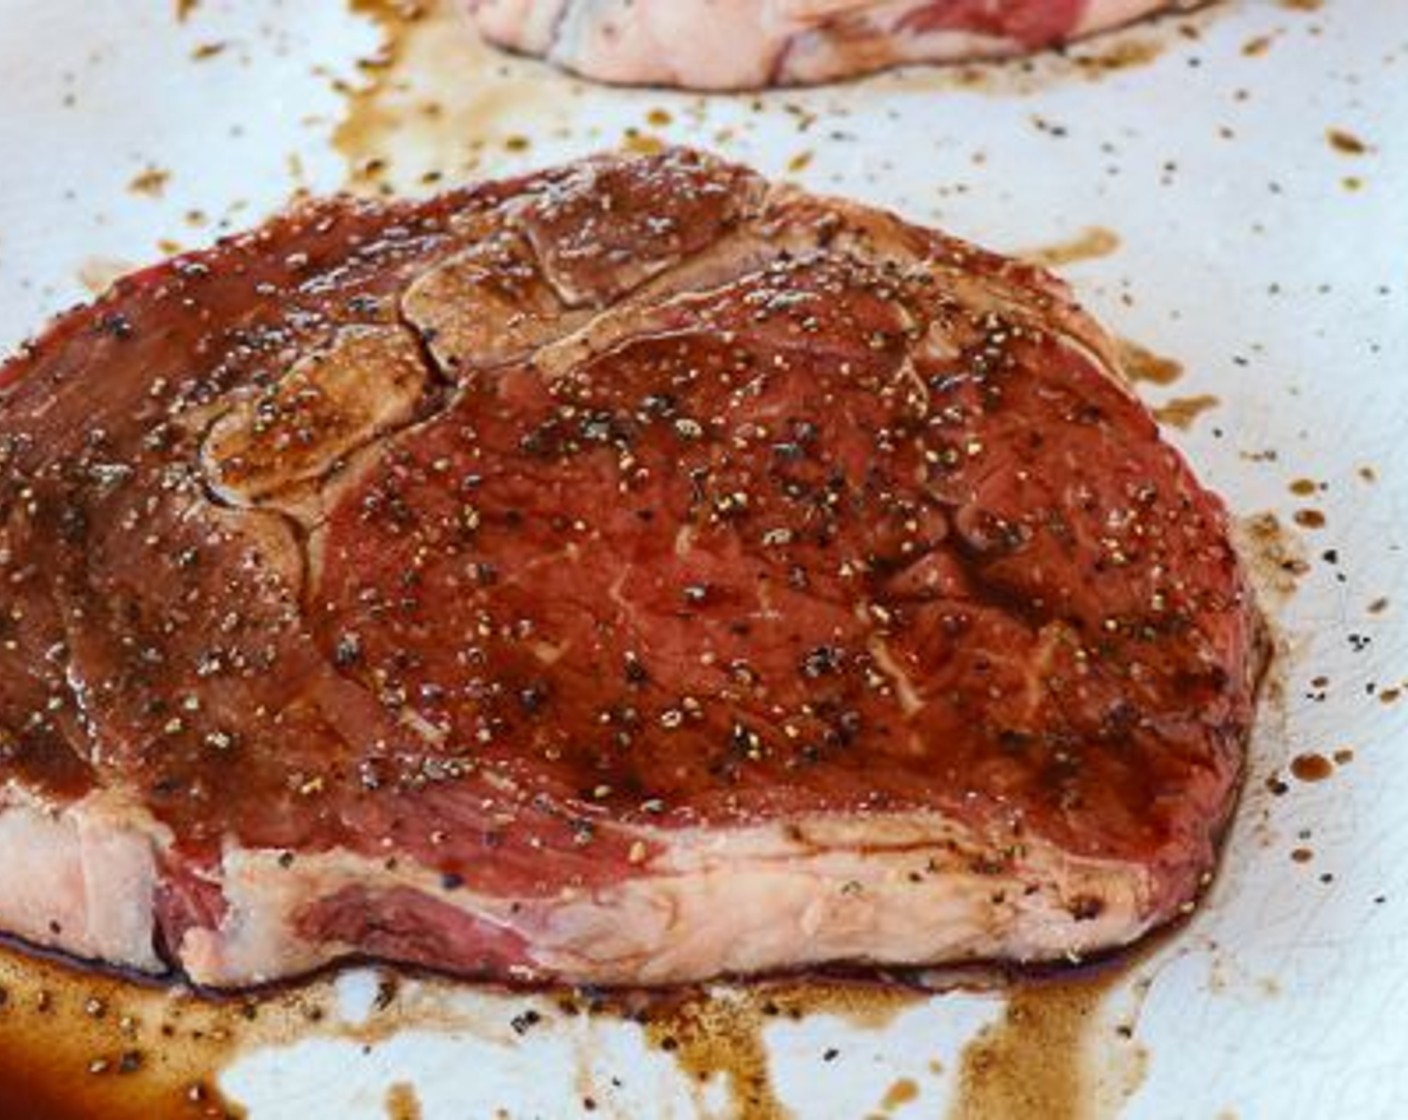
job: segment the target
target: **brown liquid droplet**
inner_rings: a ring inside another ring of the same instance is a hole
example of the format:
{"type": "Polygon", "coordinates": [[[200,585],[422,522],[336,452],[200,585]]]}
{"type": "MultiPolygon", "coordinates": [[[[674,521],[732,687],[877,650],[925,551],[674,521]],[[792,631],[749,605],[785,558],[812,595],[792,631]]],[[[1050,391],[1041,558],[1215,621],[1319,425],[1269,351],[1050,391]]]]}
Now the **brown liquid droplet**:
{"type": "Polygon", "coordinates": [[[881,1108],[888,1112],[914,1100],[919,1096],[919,1089],[917,1084],[912,1078],[900,1078],[890,1086],[881,1102],[881,1108]]]}
{"type": "Polygon", "coordinates": [[[1289,484],[1288,489],[1292,494],[1303,497],[1313,495],[1317,490],[1317,484],[1312,480],[1304,478],[1300,478],[1293,481],[1289,484]]]}
{"type": "Polygon", "coordinates": [[[1119,236],[1112,231],[1101,227],[1089,227],[1073,238],[1047,246],[1018,253],[1019,258],[1044,267],[1056,267],[1080,261],[1106,257],[1117,251],[1122,243],[1119,236]]]}
{"type": "Polygon", "coordinates": [[[152,166],[148,166],[130,181],[127,188],[130,193],[148,196],[154,198],[160,198],[164,193],[165,187],[170,178],[170,171],[152,166]]]}
{"type": "Polygon", "coordinates": [[[814,152],[809,149],[798,152],[790,158],[787,164],[787,172],[795,174],[804,171],[810,164],[814,157],[814,152]]]}
{"type": "Polygon", "coordinates": [[[421,1120],[422,1113],[419,1099],[413,1086],[405,1082],[396,1082],[390,1086],[386,1095],[385,1105],[387,1120],[421,1120]]]}
{"type": "Polygon", "coordinates": [[[1345,765],[1353,761],[1355,756],[1353,749],[1349,748],[1341,748],[1336,750],[1333,755],[1334,762],[1338,765],[1345,765]]]}
{"type": "Polygon", "coordinates": [[[1297,755],[1290,764],[1291,773],[1300,781],[1309,782],[1323,781],[1333,775],[1334,767],[1330,760],[1317,753],[1310,752],[1297,755]]]}
{"type": "Polygon", "coordinates": [[[1161,356],[1141,345],[1128,340],[1122,340],[1117,344],[1119,364],[1125,376],[1130,382],[1168,385],[1178,380],[1184,373],[1182,364],[1172,359],[1161,356]]]}
{"type": "Polygon", "coordinates": [[[1153,409],[1153,414],[1161,423],[1182,429],[1188,429],[1205,412],[1218,406],[1221,402],[1217,396],[1209,394],[1202,394],[1188,397],[1176,397],[1153,409]]]}
{"type": "Polygon", "coordinates": [[[1298,863],[1308,863],[1314,858],[1314,854],[1312,850],[1304,847],[1299,847],[1292,850],[1291,855],[1292,860],[1298,863]]]}
{"type": "Polygon", "coordinates": [[[1353,156],[1363,155],[1369,150],[1369,146],[1363,140],[1346,130],[1338,128],[1329,128],[1326,133],[1326,139],[1331,148],[1341,154],[1353,156]]]}
{"type": "Polygon", "coordinates": [[[1322,528],[1326,523],[1326,517],[1322,511],[1307,508],[1295,511],[1293,518],[1296,524],[1308,528],[1322,528]]]}

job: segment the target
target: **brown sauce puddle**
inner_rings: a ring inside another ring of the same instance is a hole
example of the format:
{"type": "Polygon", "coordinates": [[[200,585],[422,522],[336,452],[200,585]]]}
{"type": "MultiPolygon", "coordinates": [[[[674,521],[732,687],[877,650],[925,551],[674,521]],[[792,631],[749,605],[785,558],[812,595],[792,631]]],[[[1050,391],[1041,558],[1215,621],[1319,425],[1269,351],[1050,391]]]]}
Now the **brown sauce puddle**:
{"type": "Polygon", "coordinates": [[[792,1114],[774,1093],[764,1032],[771,1023],[784,1019],[799,1020],[812,1015],[833,1015],[859,1030],[879,1030],[889,1025],[897,1015],[932,996],[915,988],[892,983],[798,979],[763,983],[718,994],[691,992],[681,996],[650,998],[640,1016],[649,1045],[671,1056],[694,1088],[695,1102],[702,1111],[702,1089],[717,1077],[726,1078],[732,1116],[742,1120],[779,1120],[792,1114]]]}
{"type": "MultiPolygon", "coordinates": [[[[1107,962],[1046,975],[1002,978],[993,972],[953,972],[942,979],[937,993],[896,982],[812,980],[766,983],[715,998],[703,993],[655,1002],[638,1015],[652,1046],[671,1055],[696,1086],[696,1103],[702,1104],[702,1089],[718,1077],[727,1079],[731,1116],[741,1120],[776,1120],[793,1115],[773,1091],[764,1034],[771,1022],[823,1014],[838,1016],[860,1031],[882,1029],[903,1012],[954,988],[990,992],[1004,999],[1003,1015],[966,1043],[960,1058],[947,1120],[1095,1120],[1116,1115],[1143,1083],[1149,1056],[1135,1037],[1135,1022],[1151,981],[1134,980],[1138,1003],[1131,1017],[1113,1027],[1113,1041],[1100,1034],[1105,1000],[1164,939],[1156,933],[1152,941],[1107,962]]],[[[920,1096],[920,1087],[912,1078],[901,1077],[889,1086],[872,1116],[883,1117],[920,1096]]]]}
{"type": "MultiPolygon", "coordinates": [[[[488,1030],[486,1017],[450,1010],[440,997],[453,990],[454,981],[421,978],[420,994],[402,1001],[399,974],[387,970],[375,1013],[360,1026],[336,1021],[331,977],[316,978],[298,987],[221,1000],[0,948],[0,1116],[27,1120],[233,1120],[246,1116],[215,1087],[220,1074],[243,1053],[314,1037],[342,1038],[370,1045],[396,1036],[404,1028],[475,1035],[488,1030]]],[[[1040,1101],[1040,1114],[1053,1120],[1105,1117],[1137,1089],[1144,1069],[1131,1027],[1119,1028],[1140,1057],[1132,1067],[1128,1054],[1116,1063],[1094,1033],[1104,997],[1146,956],[1140,949],[1115,961],[1049,976],[998,980],[992,971],[945,974],[937,991],[899,981],[817,977],[780,979],[715,992],[629,993],[589,998],[579,993],[558,996],[558,1008],[576,1015],[584,1009],[595,1018],[639,1023],[648,1045],[670,1056],[692,1087],[695,1102],[703,1112],[704,1092],[716,1079],[724,1079],[730,1114],[740,1120],[777,1120],[792,1115],[775,1092],[765,1034],[770,1024],[818,1015],[837,1016],[858,1032],[883,1031],[904,1011],[956,988],[984,991],[1006,999],[1004,1015],[968,1043],[958,1067],[951,1120],[1012,1120],[1033,1114],[1029,1106],[1040,1101]]],[[[403,1079],[386,1086],[384,1105],[392,1120],[420,1120],[421,1104],[414,1085],[403,1079]]],[[[882,1117],[917,1097],[921,1089],[912,1078],[899,1078],[886,1090],[874,1115],[882,1117]]],[[[542,993],[524,996],[524,1006],[543,1006],[542,993]]],[[[588,1078],[579,1088],[585,1101],[596,1094],[588,1078]]]]}
{"type": "Polygon", "coordinates": [[[1133,1026],[1116,1027],[1121,1052],[1097,1048],[1096,1028],[1104,998],[1125,972],[1119,966],[1083,976],[1029,981],[1012,987],[1002,1019],[981,1031],[964,1049],[955,1096],[947,1120],[1014,1120],[1039,1116],[1046,1120],[1078,1120],[1115,1115],[1143,1083],[1149,1055],[1133,1038],[1133,1026]]]}
{"type": "Polygon", "coordinates": [[[242,1116],[242,1112],[221,1099],[214,1087],[213,1074],[232,1053],[246,1027],[261,1018],[278,1018],[292,1007],[253,1007],[247,1003],[212,1004],[186,993],[34,956],[7,945],[0,952],[0,988],[5,996],[0,1012],[0,1116],[42,1120],[191,1120],[242,1116]]]}

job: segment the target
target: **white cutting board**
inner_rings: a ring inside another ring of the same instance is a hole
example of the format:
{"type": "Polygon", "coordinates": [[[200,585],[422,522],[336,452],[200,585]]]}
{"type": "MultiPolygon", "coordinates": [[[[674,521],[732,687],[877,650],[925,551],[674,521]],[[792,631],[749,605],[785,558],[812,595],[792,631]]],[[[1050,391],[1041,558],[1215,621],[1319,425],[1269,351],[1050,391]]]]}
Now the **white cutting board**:
{"type": "MultiPolygon", "coordinates": [[[[1239,514],[1321,510],[1327,524],[1287,533],[1309,565],[1294,594],[1267,598],[1287,651],[1277,670],[1284,699],[1268,704],[1222,876],[1196,918],[1115,983],[1103,1018],[1086,1032],[1095,1094],[1130,1117],[1368,1118],[1408,1116],[1408,703],[1380,695],[1408,678],[1408,55],[1408,5],[1399,0],[1326,0],[1323,5],[1228,0],[1211,13],[1106,40],[1096,55],[1158,56],[1091,81],[1074,62],[989,72],[974,83],[912,75],[805,93],[725,99],[599,90],[441,38],[422,82],[443,103],[439,123],[401,132],[388,177],[404,187],[432,168],[454,177],[519,169],[620,141],[626,129],[716,149],[818,189],[855,195],[1004,250],[1033,249],[1100,227],[1119,235],[1116,252],[1065,269],[1084,299],[1114,330],[1184,364],[1186,376],[1148,399],[1214,394],[1221,403],[1172,437],[1239,514]],[[1271,794],[1264,783],[1296,753],[1354,751],[1330,780],[1271,794]],[[1348,154],[1326,138],[1336,128],[1365,141],[1367,151],[1348,154]],[[1312,496],[1289,491],[1297,478],[1325,484],[1312,496]]],[[[347,106],[330,81],[361,81],[355,60],[376,50],[377,28],[335,0],[204,0],[179,24],[172,4],[150,0],[0,0],[0,347],[11,348],[118,262],[139,263],[256,221],[301,188],[328,192],[347,182],[347,163],[329,141],[347,106]]],[[[588,1095],[601,1116],[728,1115],[730,1098],[720,1083],[696,1093],[672,1057],[644,1047],[636,1027],[553,1015],[521,1036],[508,1025],[524,999],[451,988],[431,992],[435,1014],[363,1042],[321,1027],[293,1046],[245,1053],[222,1082],[256,1119],[388,1116],[412,1093],[424,1117],[583,1115],[588,1095]]],[[[826,1014],[778,1022],[768,1032],[775,1095],[800,1117],[943,1116],[963,1044],[1004,1012],[1000,995],[950,993],[869,1028],[826,1014]],[[913,1079],[914,1099],[881,1101],[899,1077],[913,1079]]],[[[342,981],[348,1018],[366,1014],[364,979],[342,981]]],[[[366,155],[388,141],[370,126],[352,138],[366,155]]]]}

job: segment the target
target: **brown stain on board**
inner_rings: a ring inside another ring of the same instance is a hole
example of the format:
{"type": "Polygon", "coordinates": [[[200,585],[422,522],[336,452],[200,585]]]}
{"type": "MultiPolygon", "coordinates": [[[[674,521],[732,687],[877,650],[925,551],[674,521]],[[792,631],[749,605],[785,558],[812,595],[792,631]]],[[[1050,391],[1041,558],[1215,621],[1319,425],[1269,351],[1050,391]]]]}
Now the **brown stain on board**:
{"type": "Polygon", "coordinates": [[[1342,128],[1331,128],[1326,131],[1326,140],[1331,148],[1342,155],[1353,156],[1363,155],[1369,151],[1369,145],[1356,135],[1342,128]]]}
{"type": "Polygon", "coordinates": [[[884,1030],[897,1015],[934,995],[901,984],[861,981],[849,982],[816,979],[766,982],[724,991],[698,991],[678,996],[647,996],[644,1009],[630,1015],[643,1023],[648,1044],[671,1057],[688,1079],[702,1109],[704,1088],[718,1078],[725,1079],[730,1102],[729,1115],[740,1120],[778,1120],[791,1115],[774,1092],[764,1034],[769,1024],[782,1020],[798,1021],[814,1015],[832,1015],[860,1030],[884,1030]]]}
{"type": "Polygon", "coordinates": [[[790,1115],[775,1094],[771,1080],[768,1055],[763,1035],[767,1020],[750,994],[740,992],[737,997],[706,995],[684,999],[649,1012],[645,1024],[646,1040],[655,1048],[669,1054],[691,1082],[698,1103],[702,1104],[702,1090],[717,1077],[726,1078],[732,1114],[738,1120],[782,1120],[790,1115]]]}
{"type": "Polygon", "coordinates": [[[42,1120],[217,1120],[243,1115],[239,1109],[220,1098],[212,1075],[232,1056],[242,1037],[262,1017],[279,1018],[276,1009],[242,1001],[210,1004],[186,992],[80,968],[6,947],[0,953],[0,1102],[0,1116],[42,1120]]]}
{"type": "Polygon", "coordinates": [[[1331,760],[1316,752],[1308,752],[1297,755],[1290,763],[1290,770],[1293,776],[1303,782],[1318,782],[1326,780],[1333,775],[1335,767],[1331,760]]]}
{"type": "Polygon", "coordinates": [[[130,193],[158,199],[162,197],[172,174],[167,170],[149,165],[131,179],[128,184],[127,188],[130,193]]]}
{"type": "Polygon", "coordinates": [[[1256,584],[1258,592],[1273,604],[1281,605],[1298,590],[1299,581],[1311,571],[1305,540],[1299,533],[1285,525],[1275,513],[1269,511],[1238,519],[1234,526],[1234,535],[1238,553],[1245,561],[1256,584]]]}
{"type": "Polygon", "coordinates": [[[839,1018],[858,1031],[883,1031],[903,1012],[927,1000],[942,997],[905,983],[825,978],[762,981],[746,987],[639,996],[610,1008],[612,1013],[642,1023],[649,1046],[670,1056],[690,1083],[698,1107],[704,1112],[704,1090],[720,1078],[725,1082],[730,1107],[727,1115],[741,1120],[776,1120],[792,1115],[773,1090],[765,1033],[770,1024],[781,1021],[798,1021],[821,1014],[839,1018]]]}
{"type": "MultiPolygon", "coordinates": [[[[370,1014],[353,1025],[339,1020],[332,975],[312,979],[300,986],[221,1000],[6,949],[0,952],[0,1116],[44,1120],[236,1120],[245,1112],[218,1092],[218,1076],[245,1053],[319,1037],[351,1041],[368,1049],[411,1029],[484,1040],[517,1036],[520,1045],[532,1046],[532,1031],[581,1014],[580,995],[486,990],[485,1002],[454,1000],[465,988],[453,979],[383,970],[370,1014]]],[[[665,993],[628,993],[594,997],[586,1010],[607,1022],[640,1024],[650,1045],[671,1056],[703,1105],[706,1089],[722,1078],[730,1103],[729,1115],[745,1120],[770,1120],[791,1115],[774,1090],[765,1034],[770,1024],[826,1015],[839,1018],[858,1032],[882,1032],[901,1014],[954,988],[992,992],[998,974],[974,969],[923,978],[942,991],[917,987],[918,975],[873,979],[816,978],[762,981],[744,987],[665,993]]],[[[962,1061],[962,1096],[971,1109],[955,1116],[1003,1120],[1020,1084],[1037,1085],[1055,1101],[1092,1101],[1084,1112],[1044,1112],[1051,1117],[1107,1115],[1096,1104],[1108,1090],[1109,1070],[1088,1070],[1085,1056],[1099,998],[1136,958],[1056,977],[1004,980],[998,989],[1008,1001],[1004,1020],[974,1040],[962,1061]]],[[[421,1105],[412,1085],[400,1081],[386,1088],[385,1106],[390,1120],[418,1120],[421,1105]]],[[[908,1102],[910,1087],[897,1081],[881,1107],[888,1112],[908,1102]]],[[[594,1099],[589,1079],[578,1078],[581,1100],[594,1099]]]]}
{"type": "MultiPolygon", "coordinates": [[[[1142,1084],[1147,1068],[1147,1053],[1132,1038],[1132,1027],[1120,1033],[1122,1052],[1117,1067],[1102,1070],[1094,1060],[1102,1002],[1124,970],[1117,968],[1084,976],[1024,982],[1011,988],[1002,1019],[979,1032],[962,1053],[955,1096],[947,1120],[1093,1120],[1116,1115],[1142,1084]]],[[[1108,1062],[1114,1049],[1100,1047],[1108,1062]]]]}
{"type": "Polygon", "coordinates": [[[1184,368],[1180,362],[1157,354],[1141,344],[1128,340],[1118,340],[1116,345],[1119,365],[1126,379],[1135,384],[1144,383],[1162,386],[1171,385],[1183,376],[1184,368]]]}
{"type": "Polygon", "coordinates": [[[1072,238],[1016,254],[1020,258],[1034,264],[1050,268],[1058,267],[1082,261],[1103,258],[1115,253],[1121,245],[1121,238],[1113,231],[1099,226],[1087,228],[1072,238]]]}
{"type": "Polygon", "coordinates": [[[881,1102],[881,1108],[885,1113],[889,1113],[900,1107],[917,1099],[919,1095],[919,1086],[912,1078],[900,1078],[893,1083],[886,1092],[881,1102]]]}
{"type": "MultiPolygon", "coordinates": [[[[490,1041],[515,1036],[510,1016],[543,1003],[540,997],[487,988],[485,1001],[455,1001],[465,986],[449,978],[413,976],[383,969],[369,1016],[353,1024],[337,1016],[336,973],[323,974],[294,985],[229,997],[197,993],[183,986],[90,968],[0,942],[0,1120],[241,1120],[245,1110],[218,1090],[221,1075],[247,1053],[321,1037],[350,1042],[368,1049],[412,1029],[490,1041]]],[[[393,1120],[417,1117],[409,1108],[408,1089],[392,1085],[387,1100],[401,1109],[393,1120]]]]}
{"type": "Polygon", "coordinates": [[[410,1029],[476,1032],[487,1037],[502,1017],[502,1003],[494,1002],[492,1015],[470,1016],[450,1006],[444,996],[458,989],[450,980],[427,980],[400,996],[401,981],[395,973],[385,972],[372,1015],[364,1023],[348,1024],[337,1019],[333,974],[319,976],[293,986],[230,997],[203,995],[183,986],[90,968],[0,943],[0,1119],[9,1120],[239,1120],[245,1110],[219,1093],[218,1078],[245,1053],[268,1047],[285,1047],[313,1037],[331,1037],[370,1046],[410,1029]]]}
{"type": "MultiPolygon", "coordinates": [[[[995,991],[1006,1001],[1003,1018],[971,1039],[959,1062],[957,1095],[948,1120],[1023,1120],[1034,1115],[1057,1120],[1099,1120],[1115,1116],[1143,1083],[1149,1058],[1129,1022],[1117,1026],[1113,1043],[1098,1036],[1101,1005],[1112,990],[1130,976],[1132,967],[1147,955],[1147,949],[1072,973],[1001,979],[992,970],[942,973],[943,990],[995,991]]],[[[671,1056],[694,1086],[696,1102],[702,1109],[705,1089],[721,1077],[727,1084],[730,1116],[743,1120],[775,1120],[792,1115],[773,1090],[765,1034],[770,1023],[833,1014],[859,1030],[883,1030],[901,1013],[929,1000],[946,998],[942,993],[894,983],[818,979],[760,983],[748,988],[676,996],[646,996],[644,1005],[614,1011],[642,1023],[650,1046],[671,1056]]],[[[919,1097],[919,1085],[903,1077],[890,1085],[875,1115],[884,1116],[919,1097]]],[[[1140,1006],[1150,983],[1137,980],[1134,986],[1140,1006]]]]}
{"type": "Polygon", "coordinates": [[[1184,430],[1189,429],[1206,412],[1217,407],[1221,402],[1217,396],[1210,394],[1200,394],[1190,396],[1174,397],[1152,409],[1152,413],[1160,423],[1184,430]]]}
{"type": "Polygon", "coordinates": [[[422,1114],[420,1102],[414,1086],[406,1082],[396,1082],[389,1087],[385,1100],[385,1105],[387,1120],[421,1120],[422,1114]]]}
{"type": "Polygon", "coordinates": [[[447,0],[350,0],[351,10],[372,20],[382,40],[376,53],[359,61],[360,82],[336,86],[347,104],[344,116],[334,133],[333,146],[348,162],[350,188],[363,193],[406,194],[434,189],[440,182],[482,171],[508,170],[508,157],[524,157],[532,150],[531,137],[550,128],[566,128],[567,116],[555,111],[574,90],[574,84],[540,63],[499,54],[476,39],[456,5],[447,0]]]}

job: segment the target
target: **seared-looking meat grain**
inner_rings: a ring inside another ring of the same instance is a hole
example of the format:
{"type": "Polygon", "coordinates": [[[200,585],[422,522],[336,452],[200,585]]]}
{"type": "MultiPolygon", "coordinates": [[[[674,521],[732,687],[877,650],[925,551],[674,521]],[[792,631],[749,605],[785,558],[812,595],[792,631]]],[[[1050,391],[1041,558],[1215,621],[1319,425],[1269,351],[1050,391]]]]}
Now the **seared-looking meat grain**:
{"type": "Polygon", "coordinates": [[[590,78],[613,83],[721,90],[815,83],[851,77],[902,64],[946,62],[1031,53],[1130,22],[1160,10],[1193,6],[1197,0],[467,0],[471,20],[490,42],[538,56],[590,78]]]}
{"type": "Polygon", "coordinates": [[[860,206],[809,196],[695,152],[601,158],[415,203],[326,202],[120,281],[106,297],[61,319],[0,372],[0,772],[4,775],[0,927],[36,943],[154,971],[171,962],[203,985],[250,985],[358,953],[500,978],[655,984],[836,961],[900,963],[1070,957],[1132,940],[1194,899],[1236,794],[1262,657],[1261,629],[1217,499],[1201,487],[1120,379],[1108,339],[1049,274],[860,206]]]}

